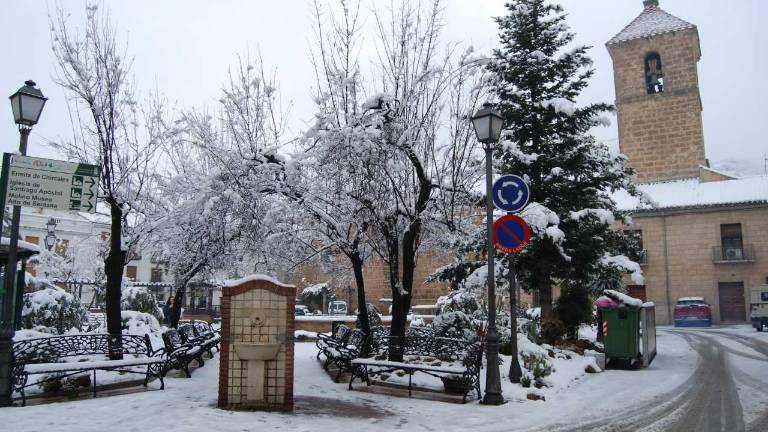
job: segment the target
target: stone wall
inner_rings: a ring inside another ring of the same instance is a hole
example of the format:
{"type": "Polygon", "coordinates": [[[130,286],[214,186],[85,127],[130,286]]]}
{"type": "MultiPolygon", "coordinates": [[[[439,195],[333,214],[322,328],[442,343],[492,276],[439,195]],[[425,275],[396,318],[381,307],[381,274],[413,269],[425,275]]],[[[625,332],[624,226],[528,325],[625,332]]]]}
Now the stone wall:
{"type": "Polygon", "coordinates": [[[698,177],[700,165],[707,165],[705,155],[697,65],[701,55],[697,30],[695,28],[609,45],[608,49],[613,59],[618,116],[620,149],[629,159],[630,164],[637,172],[637,182],[649,182],[698,177]],[[644,59],[646,55],[654,51],[660,53],[664,75],[664,89],[662,93],[648,94],[646,88],[644,59]]]}
{"type": "Polygon", "coordinates": [[[746,321],[749,313],[749,287],[766,283],[768,275],[768,206],[743,206],[739,207],[695,210],[660,213],[638,213],[633,216],[635,224],[630,228],[642,230],[643,245],[647,252],[647,265],[643,266],[647,299],[656,303],[656,323],[669,324],[675,302],[679,297],[692,296],[702,296],[713,308],[713,319],[715,323],[720,323],[719,282],[744,282],[746,321]],[[744,250],[754,251],[754,260],[742,262],[715,262],[713,248],[721,245],[720,224],[741,223],[744,250]]]}

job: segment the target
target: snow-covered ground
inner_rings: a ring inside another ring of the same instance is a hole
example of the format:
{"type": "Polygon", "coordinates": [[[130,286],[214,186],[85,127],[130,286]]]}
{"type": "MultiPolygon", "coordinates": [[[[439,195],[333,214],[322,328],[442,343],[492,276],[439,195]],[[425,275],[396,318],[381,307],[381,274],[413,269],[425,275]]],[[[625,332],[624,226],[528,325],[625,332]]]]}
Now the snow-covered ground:
{"type": "MultiPolygon", "coordinates": [[[[316,349],[312,343],[296,343],[296,410],[294,415],[262,412],[232,412],[216,409],[218,358],[206,362],[206,366],[193,372],[192,379],[168,378],[166,390],[142,391],[131,394],[16,408],[0,409],[0,422],[4,430],[45,431],[152,431],[273,430],[306,431],[339,430],[348,427],[363,428],[367,431],[416,430],[463,430],[468,428],[479,431],[540,430],[544,425],[573,424],[591,421],[627,408],[652,401],[653,397],[670,391],[688,379],[696,366],[697,356],[681,337],[661,331],[659,335],[659,355],[648,369],[637,371],[609,371],[599,374],[584,375],[574,372],[579,377],[565,388],[545,390],[546,402],[523,400],[521,388],[506,381],[507,363],[502,367],[504,391],[510,402],[498,407],[481,406],[477,401],[461,404],[389,395],[375,388],[371,391],[348,391],[346,383],[333,383],[315,358],[316,349]]],[[[157,383],[152,383],[149,388],[157,389],[157,383]]]]}

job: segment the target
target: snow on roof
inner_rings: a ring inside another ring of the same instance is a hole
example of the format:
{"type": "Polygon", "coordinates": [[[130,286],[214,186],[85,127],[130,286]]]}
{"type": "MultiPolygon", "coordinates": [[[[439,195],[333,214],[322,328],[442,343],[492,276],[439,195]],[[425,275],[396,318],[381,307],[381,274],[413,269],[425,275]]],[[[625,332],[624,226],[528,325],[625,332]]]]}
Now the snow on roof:
{"type": "MultiPolygon", "coordinates": [[[[17,249],[25,250],[37,253],[41,252],[37,245],[20,240],[18,240],[17,249]]],[[[2,237],[0,241],[0,245],[5,246],[10,246],[10,238],[6,237],[2,237]]]]}
{"type": "Polygon", "coordinates": [[[656,5],[650,5],[645,7],[641,14],[608,42],[607,45],[615,44],[636,39],[689,29],[695,28],[695,25],[674,16],[666,12],[656,5]]]}
{"type": "Polygon", "coordinates": [[[638,184],[637,188],[649,198],[655,205],[642,204],[639,199],[630,195],[624,190],[615,192],[612,197],[617,203],[618,209],[627,211],[703,206],[709,206],[746,203],[768,203],[768,176],[757,176],[738,179],[709,182],[700,182],[698,178],[656,183],[638,184]]]}
{"type": "Polygon", "coordinates": [[[223,286],[226,287],[231,287],[238,286],[247,282],[254,281],[266,281],[281,287],[293,288],[296,286],[283,283],[272,277],[266,275],[260,274],[255,274],[235,280],[225,280],[223,286]]]}

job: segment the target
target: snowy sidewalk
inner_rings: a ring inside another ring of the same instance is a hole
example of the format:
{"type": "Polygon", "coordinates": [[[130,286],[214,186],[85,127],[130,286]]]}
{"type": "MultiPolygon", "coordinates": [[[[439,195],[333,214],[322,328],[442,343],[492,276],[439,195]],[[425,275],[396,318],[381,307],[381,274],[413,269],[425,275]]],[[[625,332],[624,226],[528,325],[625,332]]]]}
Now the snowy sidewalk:
{"type": "MultiPolygon", "coordinates": [[[[223,431],[279,430],[316,432],[354,427],[358,430],[375,431],[407,430],[426,431],[435,430],[446,431],[468,429],[483,431],[502,431],[543,428],[545,424],[577,424],[643,402],[651,401],[655,395],[670,391],[687,379],[696,367],[697,355],[679,336],[659,332],[659,355],[649,369],[638,371],[612,371],[584,376],[570,384],[570,388],[546,393],[547,402],[513,401],[499,407],[486,407],[474,402],[458,404],[391,396],[374,392],[348,391],[346,383],[333,383],[315,358],[316,349],[312,343],[296,343],[296,411],[294,415],[262,412],[234,412],[216,409],[218,356],[203,368],[196,370],[191,379],[168,379],[166,389],[123,395],[19,408],[0,408],[0,422],[5,430],[17,430],[46,432],[72,430],[81,432],[126,431],[136,432],[173,430],[202,432],[223,431]]],[[[512,397],[521,393],[521,388],[504,381],[505,396],[512,397]]],[[[506,376],[507,364],[501,370],[506,376]]]]}

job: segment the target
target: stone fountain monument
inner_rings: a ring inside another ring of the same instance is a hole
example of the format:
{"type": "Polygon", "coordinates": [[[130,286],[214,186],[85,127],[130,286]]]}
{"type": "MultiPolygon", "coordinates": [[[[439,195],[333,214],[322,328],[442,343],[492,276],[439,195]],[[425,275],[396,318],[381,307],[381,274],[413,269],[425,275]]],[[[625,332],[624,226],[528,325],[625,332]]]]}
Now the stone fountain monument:
{"type": "Polygon", "coordinates": [[[293,286],[284,284],[267,276],[254,275],[226,284],[222,289],[221,312],[222,320],[218,407],[228,409],[293,411],[294,334],[294,309],[296,290],[293,286]]]}

